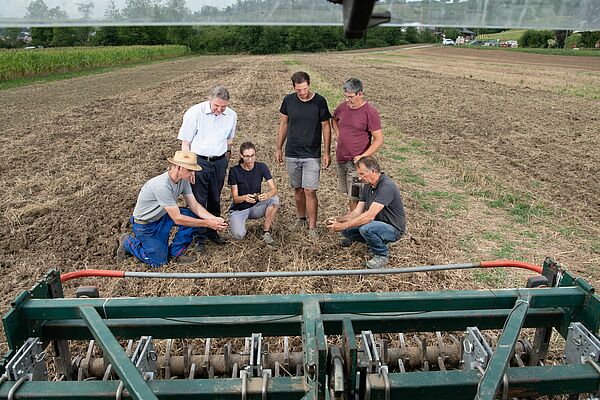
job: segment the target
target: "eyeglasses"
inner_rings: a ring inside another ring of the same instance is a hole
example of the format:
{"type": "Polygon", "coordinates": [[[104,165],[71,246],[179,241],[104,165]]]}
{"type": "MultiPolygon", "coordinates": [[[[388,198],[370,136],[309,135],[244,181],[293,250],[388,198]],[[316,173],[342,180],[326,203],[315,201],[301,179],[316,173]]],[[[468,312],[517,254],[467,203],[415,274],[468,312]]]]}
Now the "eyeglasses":
{"type": "Polygon", "coordinates": [[[256,154],[246,155],[242,154],[242,157],[246,159],[255,158],[256,156],[256,154]]]}

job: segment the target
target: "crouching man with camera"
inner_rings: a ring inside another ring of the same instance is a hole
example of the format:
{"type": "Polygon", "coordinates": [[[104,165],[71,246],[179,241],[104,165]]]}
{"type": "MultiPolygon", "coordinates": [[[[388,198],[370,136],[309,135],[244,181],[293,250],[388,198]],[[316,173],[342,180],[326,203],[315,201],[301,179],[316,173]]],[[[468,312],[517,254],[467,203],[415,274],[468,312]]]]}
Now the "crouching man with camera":
{"type": "Polygon", "coordinates": [[[229,173],[228,182],[231,188],[233,201],[230,210],[230,230],[234,239],[241,239],[245,236],[247,231],[245,226],[247,218],[254,219],[265,218],[262,237],[266,244],[272,244],[274,241],[271,234],[271,226],[279,206],[279,201],[274,180],[266,164],[256,161],[256,148],[252,142],[243,142],[240,148],[240,159],[238,165],[230,169],[229,173]],[[261,193],[261,185],[264,178],[269,190],[265,193],[261,193]]]}
{"type": "Polygon", "coordinates": [[[384,268],[389,261],[387,243],[398,241],[405,232],[406,222],[404,208],[399,190],[396,184],[381,172],[379,164],[375,158],[369,156],[360,158],[357,163],[357,173],[362,182],[366,184],[356,207],[349,213],[339,218],[330,218],[326,220],[327,228],[333,232],[341,232],[343,238],[340,243],[341,247],[349,247],[354,241],[365,242],[373,255],[372,259],[366,262],[366,267],[373,269],[384,268]]]}

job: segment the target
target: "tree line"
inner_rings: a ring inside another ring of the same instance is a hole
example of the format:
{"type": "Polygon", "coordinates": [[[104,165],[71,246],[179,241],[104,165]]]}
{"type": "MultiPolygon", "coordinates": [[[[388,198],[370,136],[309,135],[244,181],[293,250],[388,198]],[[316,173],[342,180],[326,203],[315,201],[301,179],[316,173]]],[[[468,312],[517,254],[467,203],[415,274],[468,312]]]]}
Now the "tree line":
{"type": "Polygon", "coordinates": [[[562,30],[560,31],[538,30],[526,30],[519,41],[519,46],[533,48],[583,48],[597,48],[600,44],[600,31],[587,31],[574,33],[562,30]]]}
{"type": "MultiPolygon", "coordinates": [[[[378,27],[370,29],[363,39],[344,39],[342,27],[330,26],[204,26],[197,27],[187,26],[106,26],[102,27],[43,27],[31,28],[31,45],[46,47],[150,45],[177,44],[188,46],[193,52],[201,54],[269,54],[293,52],[316,52],[328,50],[342,50],[390,46],[414,43],[434,43],[437,37],[431,29],[418,30],[413,27],[403,29],[396,27],[378,27]]],[[[11,28],[4,31],[2,47],[23,47],[24,43],[20,43],[17,39],[22,30],[11,28]]]]}

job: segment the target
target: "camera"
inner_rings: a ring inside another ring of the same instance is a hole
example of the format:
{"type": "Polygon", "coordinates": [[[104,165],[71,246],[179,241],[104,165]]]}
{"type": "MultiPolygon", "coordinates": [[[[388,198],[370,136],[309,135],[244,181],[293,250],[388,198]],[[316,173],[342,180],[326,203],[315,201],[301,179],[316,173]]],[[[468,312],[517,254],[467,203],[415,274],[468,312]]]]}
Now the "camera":
{"type": "Polygon", "coordinates": [[[352,197],[358,198],[361,196],[364,184],[359,180],[361,179],[357,177],[353,177],[352,179],[351,194],[352,197]]]}

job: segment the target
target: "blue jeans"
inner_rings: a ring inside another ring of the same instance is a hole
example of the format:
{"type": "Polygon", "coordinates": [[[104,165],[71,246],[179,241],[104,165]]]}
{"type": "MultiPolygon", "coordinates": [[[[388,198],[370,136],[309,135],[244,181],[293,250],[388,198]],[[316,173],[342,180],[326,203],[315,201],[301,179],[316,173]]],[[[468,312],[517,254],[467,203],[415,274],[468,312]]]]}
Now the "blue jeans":
{"type": "Polygon", "coordinates": [[[379,221],[374,221],[356,228],[343,229],[342,234],[344,237],[352,239],[353,241],[364,242],[368,245],[374,255],[388,256],[388,252],[387,243],[394,242],[400,239],[401,235],[397,231],[392,225],[379,221]]]}
{"type": "MultiPolygon", "coordinates": [[[[198,230],[196,227],[179,226],[171,244],[168,243],[171,230],[175,224],[168,214],[166,214],[158,220],[144,224],[137,224],[131,217],[132,229],[136,237],[128,236],[124,243],[125,250],[139,259],[143,262],[153,267],[157,267],[167,263],[169,257],[177,257],[181,255],[191,243],[198,230]]],[[[198,218],[193,212],[186,208],[180,208],[181,214],[192,217],[198,218]]]]}

